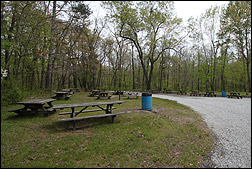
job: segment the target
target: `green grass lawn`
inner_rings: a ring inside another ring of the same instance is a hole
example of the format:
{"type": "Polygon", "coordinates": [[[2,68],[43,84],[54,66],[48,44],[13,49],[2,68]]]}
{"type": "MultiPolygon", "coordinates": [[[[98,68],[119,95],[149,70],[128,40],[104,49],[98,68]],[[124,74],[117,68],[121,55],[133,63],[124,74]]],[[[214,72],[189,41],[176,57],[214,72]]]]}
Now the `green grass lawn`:
{"type": "MultiPolygon", "coordinates": [[[[112,111],[117,112],[128,110],[132,110],[131,113],[119,115],[114,119],[114,123],[111,122],[111,117],[104,118],[83,120],[76,123],[76,128],[75,132],[72,127],[72,123],[58,122],[58,119],[67,117],[70,115],[60,116],[58,112],[65,112],[70,110],[64,109],[56,112],[48,117],[43,117],[42,115],[24,116],[20,116],[7,110],[23,107],[19,105],[14,105],[5,107],[1,107],[1,167],[5,168],[56,167],[113,167],[123,167],[127,168],[144,167],[202,167],[203,160],[214,147],[214,139],[213,135],[205,123],[198,114],[189,108],[172,101],[155,98],[153,98],[153,111],[136,110],[141,108],[141,97],[137,99],[128,99],[121,97],[126,102],[120,105],[113,105],[117,108],[112,111]]],[[[92,97],[88,97],[88,93],[76,93],[68,100],[54,101],[52,105],[62,104],[79,103],[99,101],[92,97]]],[[[104,112],[92,112],[90,113],[83,113],[77,116],[82,116],[98,114],[102,114],[104,112]]],[[[112,96],[111,100],[118,100],[118,96],[112,96]]]]}

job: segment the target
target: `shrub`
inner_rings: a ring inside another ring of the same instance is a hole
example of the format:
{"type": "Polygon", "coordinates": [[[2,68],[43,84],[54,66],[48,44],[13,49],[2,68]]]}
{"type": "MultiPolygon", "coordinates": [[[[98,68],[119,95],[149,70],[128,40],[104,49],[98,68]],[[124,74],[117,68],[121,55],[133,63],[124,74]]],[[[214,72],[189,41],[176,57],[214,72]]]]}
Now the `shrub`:
{"type": "Polygon", "coordinates": [[[18,86],[18,83],[15,81],[9,81],[5,80],[1,82],[1,105],[6,105],[13,104],[17,102],[22,100],[24,97],[24,91],[23,87],[18,86]]]}

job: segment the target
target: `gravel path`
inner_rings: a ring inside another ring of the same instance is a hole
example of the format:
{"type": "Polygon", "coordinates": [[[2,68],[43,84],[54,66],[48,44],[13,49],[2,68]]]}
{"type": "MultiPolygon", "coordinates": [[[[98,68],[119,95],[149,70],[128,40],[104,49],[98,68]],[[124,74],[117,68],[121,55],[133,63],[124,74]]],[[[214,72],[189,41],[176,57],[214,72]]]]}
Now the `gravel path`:
{"type": "Polygon", "coordinates": [[[212,162],[217,166],[214,167],[221,168],[251,168],[251,98],[235,99],[223,97],[197,97],[193,96],[171,95],[153,94],[152,97],[156,97],[165,99],[174,100],[181,104],[191,107],[194,110],[201,114],[208,126],[216,135],[218,140],[216,144],[216,148],[211,157],[212,162]]]}

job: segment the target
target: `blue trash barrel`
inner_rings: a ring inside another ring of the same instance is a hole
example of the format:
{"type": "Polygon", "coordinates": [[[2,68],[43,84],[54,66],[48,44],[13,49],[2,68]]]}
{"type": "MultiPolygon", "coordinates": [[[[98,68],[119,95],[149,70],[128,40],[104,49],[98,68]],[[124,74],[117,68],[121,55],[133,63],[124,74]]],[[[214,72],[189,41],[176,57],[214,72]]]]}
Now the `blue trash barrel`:
{"type": "Polygon", "coordinates": [[[152,94],[150,93],[142,93],[142,110],[152,110],[152,94]]]}
{"type": "Polygon", "coordinates": [[[226,97],[226,91],[222,91],[222,97],[226,97]]]}

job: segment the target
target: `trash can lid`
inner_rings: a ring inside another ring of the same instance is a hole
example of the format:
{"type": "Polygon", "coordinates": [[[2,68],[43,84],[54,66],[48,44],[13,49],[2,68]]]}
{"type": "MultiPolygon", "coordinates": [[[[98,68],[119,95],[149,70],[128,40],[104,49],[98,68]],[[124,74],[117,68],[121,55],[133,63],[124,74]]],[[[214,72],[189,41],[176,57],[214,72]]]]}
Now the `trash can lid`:
{"type": "Polygon", "coordinates": [[[152,93],[142,93],[142,96],[152,96],[152,93]]]}

